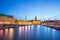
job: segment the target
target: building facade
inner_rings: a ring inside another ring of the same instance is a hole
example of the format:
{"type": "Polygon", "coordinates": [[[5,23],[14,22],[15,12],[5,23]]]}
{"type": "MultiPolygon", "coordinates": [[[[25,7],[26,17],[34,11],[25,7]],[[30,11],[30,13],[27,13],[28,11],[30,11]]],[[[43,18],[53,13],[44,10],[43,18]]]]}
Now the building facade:
{"type": "MultiPolygon", "coordinates": [[[[42,23],[41,20],[37,20],[37,17],[35,15],[35,20],[18,20],[14,21],[17,23],[15,24],[26,25],[40,25],[42,23]]],[[[25,19],[26,19],[26,18],[25,17],[25,19]]]]}
{"type": "Polygon", "coordinates": [[[15,20],[13,16],[5,15],[0,15],[0,24],[15,24],[15,20]]]}
{"type": "Polygon", "coordinates": [[[22,20],[16,20],[16,24],[25,25],[40,25],[41,23],[41,21],[39,20],[30,20],[26,21],[22,20]]]}

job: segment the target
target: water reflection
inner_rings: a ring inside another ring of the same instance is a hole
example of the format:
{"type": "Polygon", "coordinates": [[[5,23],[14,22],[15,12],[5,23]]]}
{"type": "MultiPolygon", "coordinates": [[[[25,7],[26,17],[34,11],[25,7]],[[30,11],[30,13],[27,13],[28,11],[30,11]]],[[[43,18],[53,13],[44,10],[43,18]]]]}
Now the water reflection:
{"type": "Polygon", "coordinates": [[[20,26],[19,29],[19,34],[18,32],[19,36],[18,35],[19,39],[19,40],[29,39],[30,33],[30,26],[20,26]],[[24,36],[24,39],[23,38],[24,36]]]}
{"type": "Polygon", "coordinates": [[[19,29],[19,35],[21,36],[22,35],[24,31],[24,27],[20,26],[19,29]]]}
{"type": "Polygon", "coordinates": [[[55,33],[55,29],[53,29],[52,34],[52,36],[53,40],[57,40],[54,38],[56,38],[55,33]]]}
{"type": "Polygon", "coordinates": [[[33,30],[34,26],[32,26],[34,25],[30,26],[30,30],[33,30]]]}
{"type": "Polygon", "coordinates": [[[19,29],[18,38],[19,40],[22,33],[22,31],[20,30],[22,30],[20,26],[19,29]]]}
{"type": "Polygon", "coordinates": [[[13,40],[14,34],[14,28],[10,28],[9,31],[9,40],[13,40]]]}
{"type": "Polygon", "coordinates": [[[28,32],[30,32],[30,27],[32,26],[28,26],[28,32]]]}
{"type": "Polygon", "coordinates": [[[27,32],[28,36],[27,34],[27,39],[30,39],[30,27],[32,26],[28,26],[27,30],[28,28],[27,32]]]}
{"type": "Polygon", "coordinates": [[[60,31],[58,31],[54,29],[48,27],[37,25],[32,25],[30,26],[20,26],[17,28],[8,28],[4,30],[0,30],[0,40],[4,40],[2,39],[7,40],[55,40],[60,39],[60,35],[59,37],[60,31]],[[18,35],[18,36],[17,37],[17,35],[18,35]]]}
{"type": "Polygon", "coordinates": [[[0,40],[2,40],[3,36],[3,30],[0,30],[0,40]]]}
{"type": "Polygon", "coordinates": [[[44,39],[47,40],[48,40],[47,35],[48,37],[48,28],[46,27],[44,27],[44,39]]]}
{"type": "Polygon", "coordinates": [[[5,35],[5,40],[8,40],[8,29],[5,29],[5,34],[4,37],[5,35]]]}
{"type": "Polygon", "coordinates": [[[37,35],[36,38],[37,36],[37,40],[41,39],[40,38],[39,34],[40,36],[40,25],[37,25],[37,31],[36,29],[37,33],[36,31],[37,35]]]}
{"type": "Polygon", "coordinates": [[[24,26],[20,26],[19,28],[18,37],[19,40],[23,40],[22,39],[24,35],[24,26]]]}
{"type": "Polygon", "coordinates": [[[26,34],[27,32],[28,28],[27,30],[28,26],[25,26],[25,30],[26,34]]]}
{"type": "Polygon", "coordinates": [[[37,35],[37,37],[40,33],[40,25],[37,25],[37,33],[36,31],[37,35]]]}

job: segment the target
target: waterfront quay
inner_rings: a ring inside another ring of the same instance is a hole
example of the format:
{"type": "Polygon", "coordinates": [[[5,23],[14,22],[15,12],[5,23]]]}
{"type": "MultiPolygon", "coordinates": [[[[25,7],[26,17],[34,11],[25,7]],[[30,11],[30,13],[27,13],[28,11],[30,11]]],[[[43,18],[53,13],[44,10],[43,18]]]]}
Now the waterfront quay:
{"type": "Polygon", "coordinates": [[[58,30],[60,30],[60,26],[58,25],[42,25],[44,26],[52,28],[58,30]]]}
{"type": "Polygon", "coordinates": [[[11,27],[14,28],[20,26],[24,25],[22,26],[27,25],[41,25],[42,21],[41,23],[41,20],[37,20],[37,16],[36,15],[34,20],[27,20],[26,16],[24,20],[16,20],[14,16],[7,15],[1,14],[0,15],[0,29],[11,28],[11,27]]]}
{"type": "Polygon", "coordinates": [[[34,20],[27,20],[26,16],[24,20],[17,20],[13,17],[15,16],[5,15],[0,14],[0,29],[11,28],[15,28],[21,26],[23,26],[28,25],[26,26],[31,25],[41,25],[50,27],[56,29],[60,30],[60,20],[50,20],[42,21],[37,19],[37,17],[36,15],[34,20]]]}
{"type": "MultiPolygon", "coordinates": [[[[3,29],[3,30],[9,28],[7,29],[11,28],[14,28],[26,26],[31,26],[35,24],[0,24],[0,30],[3,29]]],[[[38,23],[37,25],[39,25],[38,23]]]]}
{"type": "Polygon", "coordinates": [[[42,22],[42,25],[48,27],[53,28],[59,30],[60,30],[60,20],[48,20],[50,21],[46,21],[42,22]]]}

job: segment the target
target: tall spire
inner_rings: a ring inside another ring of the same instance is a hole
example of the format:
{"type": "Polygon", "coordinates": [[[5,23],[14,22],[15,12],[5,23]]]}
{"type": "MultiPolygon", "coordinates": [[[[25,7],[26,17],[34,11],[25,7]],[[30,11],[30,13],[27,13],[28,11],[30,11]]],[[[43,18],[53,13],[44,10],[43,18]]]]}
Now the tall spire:
{"type": "Polygon", "coordinates": [[[25,15],[25,17],[25,22],[27,19],[25,15]]]}
{"type": "Polygon", "coordinates": [[[37,20],[37,16],[35,16],[35,20],[37,20]]]}

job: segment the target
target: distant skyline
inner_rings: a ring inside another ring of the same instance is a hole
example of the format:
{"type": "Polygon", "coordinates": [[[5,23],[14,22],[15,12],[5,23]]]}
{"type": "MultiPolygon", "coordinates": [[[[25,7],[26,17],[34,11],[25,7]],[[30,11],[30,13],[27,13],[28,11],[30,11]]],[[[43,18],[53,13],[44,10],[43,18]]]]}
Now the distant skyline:
{"type": "Polygon", "coordinates": [[[16,19],[24,20],[25,16],[27,17],[27,20],[32,20],[36,17],[34,16],[37,16],[37,19],[41,20],[54,19],[60,19],[60,1],[58,0],[0,0],[0,14],[5,14],[14,16],[16,19]]]}

